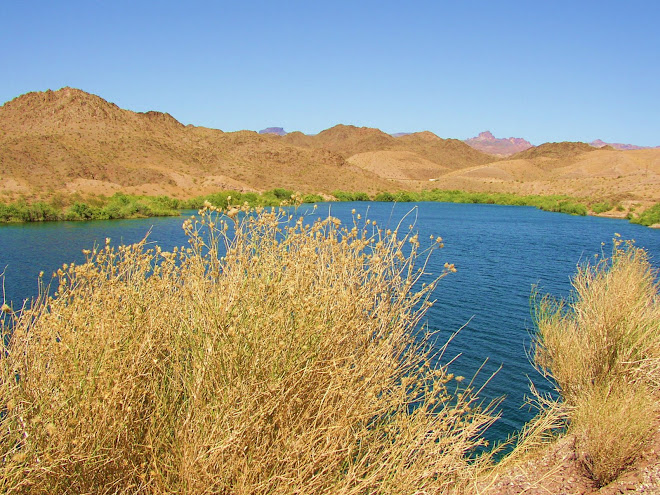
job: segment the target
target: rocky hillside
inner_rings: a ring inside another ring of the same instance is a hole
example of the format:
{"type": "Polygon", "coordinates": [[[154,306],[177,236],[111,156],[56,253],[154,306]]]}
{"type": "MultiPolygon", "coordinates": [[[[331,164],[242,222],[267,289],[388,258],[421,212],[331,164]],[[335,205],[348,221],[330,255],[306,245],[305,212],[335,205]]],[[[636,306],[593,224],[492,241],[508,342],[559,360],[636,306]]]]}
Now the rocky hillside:
{"type": "Polygon", "coordinates": [[[327,149],[293,146],[285,142],[249,131],[226,133],[219,130],[182,125],[167,113],[154,112],[138,113],[122,109],[96,96],[71,87],[55,91],[29,93],[0,106],[0,136],[1,190],[23,193],[55,191],[59,190],[93,192],[108,194],[120,190],[136,193],[188,196],[222,189],[257,190],[286,187],[308,192],[326,191],[330,188],[353,189],[358,183],[367,191],[390,187],[388,182],[348,163],[342,155],[327,149]]]}
{"type": "MultiPolygon", "coordinates": [[[[336,190],[375,192],[434,188],[529,194],[566,194],[635,202],[660,201],[660,149],[621,151],[608,147],[597,148],[585,143],[546,143],[505,157],[484,153],[459,140],[442,138],[428,131],[393,136],[374,128],[338,125],[314,135],[265,128],[262,134],[250,131],[230,132],[181,124],[168,113],[154,112],[138,113],[123,109],[97,96],[72,88],[64,88],[57,91],[35,92],[20,96],[0,107],[0,200],[51,195],[58,191],[109,194],[119,191],[140,194],[166,194],[183,198],[225,189],[257,192],[281,186],[305,193],[327,193],[336,190]]],[[[481,142],[501,142],[489,133],[481,133],[481,142]]],[[[512,138],[511,145],[527,145],[512,138]]]]}

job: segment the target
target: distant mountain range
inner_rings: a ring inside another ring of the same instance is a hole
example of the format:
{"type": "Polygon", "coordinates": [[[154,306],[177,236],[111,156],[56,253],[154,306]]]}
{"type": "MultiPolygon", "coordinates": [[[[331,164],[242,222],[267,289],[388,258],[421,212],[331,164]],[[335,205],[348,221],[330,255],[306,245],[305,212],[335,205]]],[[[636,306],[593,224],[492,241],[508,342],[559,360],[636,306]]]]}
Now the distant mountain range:
{"type": "MultiPolygon", "coordinates": [[[[505,138],[497,138],[489,131],[484,131],[475,137],[464,140],[464,142],[474,149],[493,155],[500,156],[510,156],[533,147],[531,143],[523,138],[517,138],[513,137],[505,138]]],[[[608,146],[617,150],[638,150],[652,148],[630,144],[614,143],[609,143],[598,139],[588,144],[596,148],[603,148],[608,146]]],[[[280,136],[284,136],[288,134],[282,127],[269,127],[259,131],[258,134],[274,134],[280,136]]],[[[392,137],[397,138],[414,134],[409,132],[391,133],[392,137]]]]}
{"type": "MultiPolygon", "coordinates": [[[[619,150],[631,150],[650,149],[654,147],[649,147],[639,146],[631,144],[615,143],[608,143],[598,139],[591,142],[590,145],[597,148],[602,148],[608,146],[614,149],[619,150]]],[[[655,148],[660,148],[660,146],[656,146],[655,148]]]]}
{"type": "Polygon", "coordinates": [[[273,134],[277,135],[282,136],[286,135],[288,133],[281,127],[270,127],[261,130],[257,133],[262,134],[273,134]]]}
{"type": "MultiPolygon", "coordinates": [[[[509,156],[526,150],[533,147],[531,143],[522,138],[495,138],[490,131],[485,131],[480,133],[477,137],[467,139],[463,141],[470,146],[483,152],[500,156],[509,156]]],[[[616,150],[634,150],[649,149],[653,147],[638,146],[633,144],[609,143],[598,139],[588,144],[596,148],[601,148],[610,147],[616,150]]]]}
{"type": "Polygon", "coordinates": [[[71,87],[56,91],[26,93],[0,106],[0,197],[6,199],[50,197],[59,192],[108,195],[118,192],[186,197],[223,190],[260,191],[282,187],[306,193],[329,193],[336,190],[375,192],[431,188],[534,194],[558,194],[660,201],[660,150],[620,148],[613,144],[603,149],[582,142],[546,143],[535,147],[522,138],[497,139],[488,130],[467,141],[444,139],[428,131],[390,135],[378,129],[340,124],[313,135],[285,131],[280,126],[257,131],[229,132],[180,123],[168,113],[152,111],[141,113],[122,109],[100,97],[71,87]]]}

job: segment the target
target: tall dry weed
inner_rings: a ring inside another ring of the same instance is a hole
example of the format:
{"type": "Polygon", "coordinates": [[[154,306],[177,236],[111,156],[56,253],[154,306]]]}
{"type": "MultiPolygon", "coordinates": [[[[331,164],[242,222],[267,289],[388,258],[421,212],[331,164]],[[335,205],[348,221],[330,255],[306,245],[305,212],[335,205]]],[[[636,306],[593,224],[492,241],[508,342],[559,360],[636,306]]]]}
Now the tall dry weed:
{"type": "Polygon", "coordinates": [[[445,368],[434,366],[430,347],[423,337],[414,337],[437,281],[454,268],[450,265],[428,285],[420,285],[426,258],[416,234],[381,230],[373,222],[356,220],[346,227],[333,217],[309,223],[284,211],[232,207],[224,216],[207,205],[196,220],[184,223],[190,246],[169,252],[139,244],[114,248],[108,245],[89,252],[87,264],[65,266],[58,273],[58,292],[12,317],[10,341],[0,362],[1,413],[0,420],[0,489],[6,493],[252,493],[426,493],[462,489],[482,466],[467,457],[483,442],[478,435],[493,421],[492,406],[479,404],[469,389],[462,389],[445,368]]]}
{"type": "Polygon", "coordinates": [[[611,481],[634,460],[651,434],[657,413],[657,393],[660,380],[660,304],[655,276],[646,252],[629,241],[623,241],[616,237],[611,257],[579,268],[573,280],[573,298],[567,303],[542,297],[537,304],[538,335],[535,345],[535,360],[541,370],[555,381],[568,413],[572,431],[576,434],[579,454],[584,466],[599,484],[604,485],[611,481]]]}

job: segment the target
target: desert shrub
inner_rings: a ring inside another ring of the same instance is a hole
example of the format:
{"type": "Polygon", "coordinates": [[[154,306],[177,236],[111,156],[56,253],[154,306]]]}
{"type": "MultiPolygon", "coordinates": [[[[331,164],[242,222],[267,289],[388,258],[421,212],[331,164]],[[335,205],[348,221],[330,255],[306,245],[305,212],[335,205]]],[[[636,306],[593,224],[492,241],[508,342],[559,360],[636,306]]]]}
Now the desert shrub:
{"type": "Polygon", "coordinates": [[[30,216],[29,211],[29,207],[25,201],[20,200],[13,203],[6,205],[2,205],[2,208],[0,208],[0,216],[4,221],[11,222],[25,222],[29,221],[30,216]]]}
{"type": "Polygon", "coordinates": [[[339,201],[344,201],[348,202],[357,201],[370,201],[370,198],[368,194],[364,192],[350,192],[337,190],[330,193],[339,201]]]}
{"type": "Polygon", "coordinates": [[[352,193],[344,191],[336,190],[331,193],[338,201],[342,201],[347,202],[353,201],[353,197],[352,193]]]}
{"type": "Polygon", "coordinates": [[[11,220],[12,216],[12,211],[10,206],[6,204],[2,203],[0,203],[0,221],[4,222],[8,222],[11,220]]]}
{"type": "Polygon", "coordinates": [[[148,198],[153,206],[154,205],[163,210],[175,210],[181,208],[181,202],[175,198],[173,198],[163,195],[152,198],[148,198]]]}
{"type": "Polygon", "coordinates": [[[53,221],[59,219],[59,213],[53,206],[49,204],[44,202],[40,201],[33,203],[27,207],[29,221],[35,222],[36,221],[53,221]]]}
{"type": "Polygon", "coordinates": [[[632,223],[637,223],[643,225],[648,226],[656,224],[660,224],[660,203],[656,203],[655,205],[643,211],[640,215],[636,217],[631,215],[630,219],[632,223]]]}
{"type": "Polygon", "coordinates": [[[591,206],[592,211],[597,214],[603,213],[609,211],[613,209],[613,205],[611,203],[607,201],[603,201],[603,202],[596,203],[591,206]]]}
{"type": "Polygon", "coordinates": [[[281,188],[277,188],[270,191],[266,191],[261,194],[258,201],[258,206],[278,206],[282,204],[288,203],[292,201],[293,191],[281,188]]]}
{"type": "Polygon", "coordinates": [[[291,190],[286,189],[282,188],[276,188],[271,191],[274,196],[278,199],[281,200],[286,201],[290,200],[294,192],[291,190]]]}
{"type": "Polygon", "coordinates": [[[95,214],[93,209],[85,203],[81,202],[75,202],[65,210],[64,215],[65,220],[75,221],[84,220],[88,220],[94,218],[95,214]]]}
{"type": "Polygon", "coordinates": [[[394,195],[388,192],[380,192],[375,196],[374,201],[385,202],[394,202],[396,199],[394,195]]]}
{"type": "Polygon", "coordinates": [[[257,206],[258,204],[259,195],[257,193],[251,192],[244,192],[246,193],[241,193],[241,202],[248,202],[249,205],[253,206],[257,206]]]}
{"type": "Polygon", "coordinates": [[[417,200],[414,193],[402,191],[395,194],[395,201],[400,202],[412,202],[417,200]]]}
{"type": "Polygon", "coordinates": [[[535,360],[542,371],[554,379],[562,399],[569,410],[571,428],[576,432],[584,466],[601,485],[609,482],[631,462],[650,433],[651,420],[654,416],[653,400],[641,401],[640,396],[651,397],[660,380],[660,307],[654,273],[645,251],[617,238],[611,256],[594,264],[580,267],[573,281],[574,293],[569,303],[544,297],[539,299],[536,306],[537,339],[535,349],[535,360]]]}
{"type": "Polygon", "coordinates": [[[370,201],[370,197],[367,193],[363,192],[354,192],[353,195],[353,201],[370,201]]]}
{"type": "MultiPolygon", "coordinates": [[[[210,206],[200,212],[201,219],[184,223],[190,246],[169,252],[144,248],[146,243],[87,251],[88,262],[59,269],[57,293],[12,316],[12,337],[0,362],[0,391],[2,414],[0,489],[7,493],[265,493],[439,493],[467,486],[483,463],[469,457],[482,442],[478,436],[493,419],[488,406],[479,407],[469,388],[463,389],[434,357],[422,334],[414,336],[440,274],[423,286],[419,282],[428,252],[422,252],[416,235],[381,231],[365,223],[344,229],[334,217],[308,223],[283,210],[231,211],[223,217],[210,206]]],[[[10,327],[2,320],[3,334],[10,327]]]]}
{"type": "Polygon", "coordinates": [[[139,203],[145,206],[139,211],[146,216],[175,216],[179,214],[178,209],[181,208],[181,202],[177,199],[162,195],[155,197],[144,197],[137,200],[138,204],[139,203]]]}
{"type": "Polygon", "coordinates": [[[302,202],[305,203],[314,203],[321,202],[323,201],[323,197],[321,195],[317,194],[307,194],[302,197],[302,202]]]}
{"type": "Polygon", "coordinates": [[[205,199],[203,196],[195,196],[197,197],[190,198],[182,201],[181,206],[184,209],[199,209],[203,207],[205,199]]]}
{"type": "Polygon", "coordinates": [[[566,199],[562,199],[555,202],[546,207],[542,207],[540,208],[549,211],[563,213],[573,215],[579,215],[583,216],[587,214],[587,210],[586,206],[580,203],[570,200],[566,199]]]}
{"type": "Polygon", "coordinates": [[[633,386],[620,382],[615,385],[595,388],[579,398],[572,416],[572,429],[576,436],[576,452],[581,463],[593,479],[602,487],[614,480],[624,468],[634,462],[640,453],[640,449],[648,440],[654,432],[654,422],[658,412],[654,395],[645,387],[633,386]]]}
{"type": "Polygon", "coordinates": [[[551,211],[553,211],[574,215],[578,215],[583,216],[587,214],[587,209],[585,205],[571,200],[560,200],[551,211]]]}
{"type": "Polygon", "coordinates": [[[227,191],[222,191],[205,196],[205,201],[207,201],[213,205],[219,208],[223,208],[227,207],[228,203],[228,198],[232,198],[229,202],[241,202],[241,193],[234,191],[229,190],[227,191]]]}

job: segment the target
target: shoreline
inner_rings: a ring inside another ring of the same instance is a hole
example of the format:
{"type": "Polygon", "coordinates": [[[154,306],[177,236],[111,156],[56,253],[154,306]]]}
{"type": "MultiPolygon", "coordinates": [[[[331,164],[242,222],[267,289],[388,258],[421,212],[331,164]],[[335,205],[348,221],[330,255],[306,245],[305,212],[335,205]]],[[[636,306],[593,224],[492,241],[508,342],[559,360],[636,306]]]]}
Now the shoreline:
{"type": "Polygon", "coordinates": [[[440,190],[381,192],[371,196],[363,192],[334,191],[329,194],[302,194],[286,189],[276,189],[260,193],[224,191],[182,200],[165,196],[140,196],[117,193],[111,197],[71,195],[68,199],[56,194],[48,200],[40,199],[31,203],[23,199],[9,203],[0,203],[0,224],[11,224],[62,221],[79,221],[145,218],[163,216],[178,216],[183,209],[200,209],[206,201],[219,208],[247,203],[251,206],[277,206],[295,203],[343,202],[358,201],[370,202],[375,201],[404,203],[413,202],[442,202],[458,204],[494,204],[504,206],[532,206],[544,211],[583,216],[591,216],[616,219],[623,219],[652,228],[660,228],[660,203],[645,208],[638,213],[639,204],[629,204],[625,206],[620,202],[573,197],[565,195],[520,195],[512,193],[485,193],[454,190],[440,190]]]}

